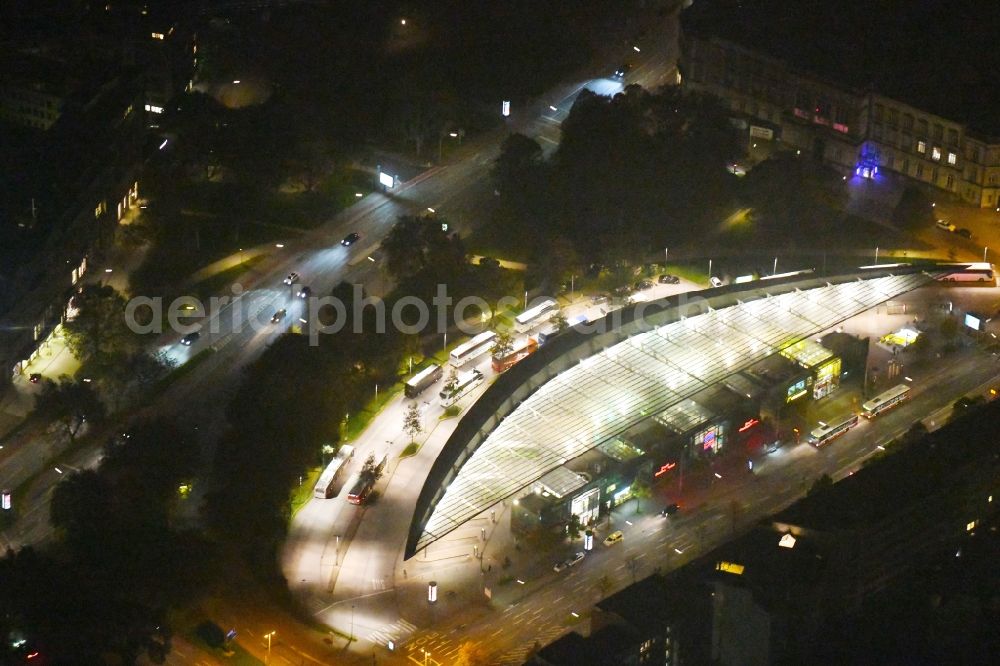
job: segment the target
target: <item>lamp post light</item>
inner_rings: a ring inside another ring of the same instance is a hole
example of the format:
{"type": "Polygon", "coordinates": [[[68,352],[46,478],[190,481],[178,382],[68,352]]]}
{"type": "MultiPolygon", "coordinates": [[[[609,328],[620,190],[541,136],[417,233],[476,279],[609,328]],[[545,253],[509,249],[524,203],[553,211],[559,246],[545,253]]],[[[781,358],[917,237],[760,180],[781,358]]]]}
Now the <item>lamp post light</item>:
{"type": "Polygon", "coordinates": [[[277,631],[272,630],[272,631],[264,635],[267,639],[267,652],[265,660],[265,664],[269,663],[269,661],[271,650],[272,638],[277,631]]]}
{"type": "MultiPolygon", "coordinates": [[[[460,130],[447,132],[447,137],[453,138],[457,138],[459,146],[461,146],[461,141],[464,134],[464,130],[458,129],[460,130]]],[[[443,130],[439,135],[439,141],[438,162],[443,161],[443,140],[446,134],[443,130]]]]}

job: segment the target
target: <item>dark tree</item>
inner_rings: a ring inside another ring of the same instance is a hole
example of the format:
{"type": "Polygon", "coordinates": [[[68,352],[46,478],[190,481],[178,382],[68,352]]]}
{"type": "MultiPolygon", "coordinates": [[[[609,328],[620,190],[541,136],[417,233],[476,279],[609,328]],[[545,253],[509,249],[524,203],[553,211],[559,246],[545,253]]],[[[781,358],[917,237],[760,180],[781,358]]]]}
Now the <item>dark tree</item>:
{"type": "Polygon", "coordinates": [[[494,168],[494,177],[498,190],[505,196],[512,196],[523,195],[526,190],[533,180],[541,176],[540,170],[543,155],[541,147],[536,141],[518,133],[509,136],[502,144],[500,154],[496,161],[494,168]]]}
{"type": "Polygon", "coordinates": [[[63,377],[60,381],[45,383],[40,394],[36,397],[35,414],[39,417],[59,424],[71,443],[75,443],[77,435],[85,422],[89,421],[93,423],[100,422],[105,414],[104,406],[89,382],[78,382],[63,377]]]}
{"type": "Polygon", "coordinates": [[[917,230],[929,227],[934,221],[932,202],[922,189],[910,184],[903,192],[892,214],[892,223],[902,229],[917,230]]]}
{"type": "Polygon", "coordinates": [[[68,318],[64,326],[68,346],[72,352],[82,363],[90,365],[99,374],[107,371],[120,356],[135,352],[139,345],[138,336],[129,329],[125,317],[126,299],[110,285],[96,284],[84,286],[72,299],[72,304],[76,311],[75,316],[68,318]]]}
{"type": "Polygon", "coordinates": [[[374,455],[369,455],[365,461],[358,477],[365,482],[373,484],[382,477],[384,470],[380,462],[376,460],[374,455]]]}

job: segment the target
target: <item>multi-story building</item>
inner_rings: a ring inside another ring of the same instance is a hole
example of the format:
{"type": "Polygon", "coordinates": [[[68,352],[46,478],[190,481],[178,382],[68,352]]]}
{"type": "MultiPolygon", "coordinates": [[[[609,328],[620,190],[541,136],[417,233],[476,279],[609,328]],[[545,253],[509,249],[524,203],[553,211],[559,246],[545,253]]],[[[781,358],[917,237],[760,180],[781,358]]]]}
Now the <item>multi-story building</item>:
{"type": "Polygon", "coordinates": [[[697,1],[683,13],[682,83],[687,89],[715,94],[730,108],[751,142],[773,140],[790,149],[812,155],[846,172],[871,179],[887,171],[948,191],[972,205],[1000,208],[1000,105],[992,75],[1000,66],[994,42],[976,22],[957,23],[967,11],[968,2],[949,3],[931,12],[917,3],[904,3],[890,18],[870,14],[866,3],[807,3],[797,10],[810,20],[790,21],[788,4],[771,0],[753,3],[715,0],[697,1]],[[927,24],[954,27],[927,31],[928,44],[907,33],[927,24]],[[872,46],[893,43],[895,53],[888,55],[872,46]]]}
{"type": "Polygon", "coordinates": [[[0,85],[0,122],[47,131],[59,118],[67,96],[72,93],[75,86],[65,75],[65,63],[19,54],[11,54],[2,60],[6,75],[0,85]]]}

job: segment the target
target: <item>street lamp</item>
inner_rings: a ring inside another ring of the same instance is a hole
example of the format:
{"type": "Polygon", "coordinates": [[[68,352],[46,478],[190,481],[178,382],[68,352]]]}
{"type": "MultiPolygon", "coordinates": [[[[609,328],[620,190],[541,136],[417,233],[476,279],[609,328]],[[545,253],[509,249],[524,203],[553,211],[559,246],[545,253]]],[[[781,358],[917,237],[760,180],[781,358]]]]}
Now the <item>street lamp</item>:
{"type": "MultiPolygon", "coordinates": [[[[452,138],[457,138],[460,146],[461,144],[461,140],[465,130],[458,129],[457,131],[449,131],[446,135],[452,138]]],[[[439,135],[439,150],[438,161],[441,162],[443,158],[443,140],[445,136],[445,132],[443,130],[439,135]]]]}
{"type": "Polygon", "coordinates": [[[267,654],[265,660],[265,664],[269,663],[269,661],[271,650],[272,638],[276,632],[273,630],[265,635],[265,638],[267,638],[267,654]]]}

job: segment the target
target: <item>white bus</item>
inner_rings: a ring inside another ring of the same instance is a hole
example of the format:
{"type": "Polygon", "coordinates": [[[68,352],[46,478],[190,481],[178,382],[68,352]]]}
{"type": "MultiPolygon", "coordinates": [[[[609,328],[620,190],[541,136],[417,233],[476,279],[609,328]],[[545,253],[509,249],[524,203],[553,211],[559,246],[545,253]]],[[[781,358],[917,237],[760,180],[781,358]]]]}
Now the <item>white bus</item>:
{"type": "Polygon", "coordinates": [[[870,419],[885,411],[889,410],[907,399],[910,388],[904,384],[900,384],[864,403],[862,407],[865,416],[870,419]]]}
{"type": "Polygon", "coordinates": [[[515,321],[515,331],[525,333],[542,324],[550,319],[558,312],[559,308],[557,302],[553,299],[549,298],[544,300],[516,316],[515,321]]]}
{"type": "Polygon", "coordinates": [[[314,489],[314,496],[318,498],[327,499],[335,497],[337,493],[335,487],[344,471],[347,467],[354,454],[354,447],[350,445],[342,445],[321,475],[314,489]]]}
{"type": "Polygon", "coordinates": [[[976,283],[977,286],[995,286],[996,282],[994,269],[992,263],[982,262],[975,262],[966,264],[954,264],[956,271],[939,276],[935,279],[943,283],[976,283]]]}
{"type": "Polygon", "coordinates": [[[456,368],[461,367],[470,361],[489,351],[493,344],[496,338],[496,334],[492,331],[484,331],[462,344],[453,349],[450,353],[450,364],[456,368]]]}
{"type": "Polygon", "coordinates": [[[432,364],[409,379],[404,386],[404,393],[407,398],[416,398],[420,393],[440,379],[443,375],[443,368],[436,364],[432,364]]]}
{"type": "Polygon", "coordinates": [[[468,372],[459,374],[456,379],[456,384],[450,388],[447,387],[440,392],[441,405],[446,408],[452,405],[483,381],[484,376],[478,369],[474,369],[468,372]]]}
{"type": "Polygon", "coordinates": [[[859,416],[853,413],[851,416],[837,423],[828,425],[822,424],[811,432],[808,439],[809,442],[818,448],[822,446],[845,433],[859,423],[859,416]]]}
{"type": "MultiPolygon", "coordinates": [[[[549,324],[541,330],[537,336],[538,345],[543,345],[562,331],[554,324],[549,324]]],[[[562,330],[569,329],[576,325],[590,322],[585,314],[581,314],[566,321],[566,325],[562,330]]]]}

